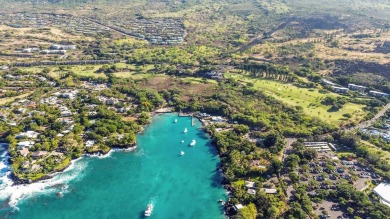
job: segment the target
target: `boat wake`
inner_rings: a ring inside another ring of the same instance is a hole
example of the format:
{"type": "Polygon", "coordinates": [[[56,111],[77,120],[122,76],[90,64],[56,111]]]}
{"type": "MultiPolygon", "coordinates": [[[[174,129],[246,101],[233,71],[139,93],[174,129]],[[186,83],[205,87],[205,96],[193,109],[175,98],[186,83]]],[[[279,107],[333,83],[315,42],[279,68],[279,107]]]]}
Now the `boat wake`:
{"type": "Polygon", "coordinates": [[[0,166],[6,165],[8,169],[5,175],[0,178],[1,182],[0,189],[0,201],[7,201],[10,208],[17,211],[18,209],[17,205],[21,201],[27,198],[30,198],[39,194],[53,194],[58,193],[63,194],[69,192],[67,183],[73,180],[81,178],[83,172],[87,166],[87,162],[81,160],[81,158],[72,161],[70,166],[63,172],[59,173],[55,173],[51,175],[53,178],[46,180],[41,181],[30,184],[18,185],[13,185],[13,181],[11,179],[11,172],[8,163],[6,163],[9,155],[5,155],[7,159],[2,158],[0,166]]]}

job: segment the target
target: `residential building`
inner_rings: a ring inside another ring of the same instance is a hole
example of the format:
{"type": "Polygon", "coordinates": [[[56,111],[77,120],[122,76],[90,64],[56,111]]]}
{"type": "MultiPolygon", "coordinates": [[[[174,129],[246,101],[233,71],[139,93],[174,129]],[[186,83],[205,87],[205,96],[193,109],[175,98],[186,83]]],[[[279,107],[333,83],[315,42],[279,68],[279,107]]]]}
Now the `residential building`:
{"type": "Polygon", "coordinates": [[[248,181],[244,182],[247,184],[245,186],[248,188],[255,188],[255,182],[248,181]]]}
{"type": "Polygon", "coordinates": [[[24,157],[27,157],[29,153],[29,149],[27,147],[23,147],[20,151],[19,149],[19,153],[24,157]]]}
{"type": "Polygon", "coordinates": [[[255,195],[256,194],[256,190],[252,189],[248,189],[247,192],[248,194],[255,195]]]}
{"type": "Polygon", "coordinates": [[[33,146],[35,143],[34,141],[21,141],[23,142],[18,142],[17,144],[18,148],[29,147],[33,146]]]}
{"type": "Polygon", "coordinates": [[[23,138],[34,139],[38,137],[39,135],[40,134],[34,131],[28,131],[26,132],[22,132],[16,135],[16,138],[19,139],[23,138]]]}
{"type": "Polygon", "coordinates": [[[276,194],[277,193],[277,189],[262,188],[263,191],[267,194],[276,194]]]}
{"type": "Polygon", "coordinates": [[[41,158],[47,155],[49,153],[46,151],[37,151],[33,153],[32,156],[32,157],[36,159],[37,158],[41,158]]]}
{"type": "Polygon", "coordinates": [[[74,50],[78,47],[75,45],[66,45],[52,44],[50,47],[50,49],[57,50],[74,50]]]}
{"type": "Polygon", "coordinates": [[[87,147],[91,147],[94,146],[95,142],[94,140],[88,140],[85,142],[85,146],[87,147]]]}

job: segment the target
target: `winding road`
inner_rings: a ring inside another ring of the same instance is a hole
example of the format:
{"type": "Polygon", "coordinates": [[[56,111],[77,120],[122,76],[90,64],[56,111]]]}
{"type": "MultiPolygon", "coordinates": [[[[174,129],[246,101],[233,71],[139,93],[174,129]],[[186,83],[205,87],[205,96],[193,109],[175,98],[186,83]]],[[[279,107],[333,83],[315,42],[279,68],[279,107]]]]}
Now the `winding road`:
{"type": "Polygon", "coordinates": [[[346,129],[350,131],[357,129],[367,128],[369,127],[376,121],[386,113],[386,111],[390,109],[390,103],[389,103],[384,107],[371,119],[367,121],[365,121],[361,123],[356,126],[346,129]]]}

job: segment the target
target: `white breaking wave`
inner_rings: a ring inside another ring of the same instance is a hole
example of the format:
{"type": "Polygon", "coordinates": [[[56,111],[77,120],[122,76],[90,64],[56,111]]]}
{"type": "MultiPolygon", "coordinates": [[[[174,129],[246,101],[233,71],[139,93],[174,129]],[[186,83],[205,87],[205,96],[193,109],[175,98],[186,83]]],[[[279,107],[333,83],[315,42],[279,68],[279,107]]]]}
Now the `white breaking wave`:
{"type": "Polygon", "coordinates": [[[17,205],[20,200],[28,198],[38,194],[47,194],[59,192],[65,193],[68,192],[68,187],[67,183],[77,178],[81,178],[83,172],[87,166],[87,162],[80,162],[81,158],[72,161],[70,166],[63,172],[55,173],[51,175],[53,178],[46,180],[44,180],[30,184],[20,185],[13,185],[12,186],[13,182],[10,177],[11,173],[9,166],[7,162],[8,158],[8,154],[1,158],[0,167],[1,168],[5,165],[7,169],[6,174],[0,178],[1,182],[0,187],[0,200],[4,201],[9,199],[9,206],[18,211],[17,205]]]}
{"type": "MultiPolygon", "coordinates": [[[[63,172],[59,172],[51,174],[51,179],[39,181],[31,184],[19,185],[13,185],[13,182],[11,178],[11,173],[10,166],[8,162],[9,157],[7,152],[4,152],[0,157],[0,201],[9,200],[9,205],[16,210],[18,210],[17,206],[18,202],[22,200],[33,196],[39,194],[44,194],[57,193],[59,192],[64,193],[68,192],[68,187],[67,183],[73,180],[82,178],[82,173],[87,166],[87,161],[81,162],[82,157],[72,161],[69,167],[64,170],[63,172]]],[[[100,159],[104,159],[110,157],[114,151],[132,151],[136,149],[136,147],[126,149],[120,149],[110,150],[110,152],[104,155],[100,154],[90,155],[86,156],[100,159]]]]}
{"type": "Polygon", "coordinates": [[[106,154],[97,153],[95,154],[86,154],[85,157],[91,157],[101,159],[107,158],[111,156],[113,154],[111,153],[118,152],[131,152],[137,149],[137,147],[135,146],[133,147],[131,147],[126,149],[122,149],[118,148],[112,149],[106,154]]]}

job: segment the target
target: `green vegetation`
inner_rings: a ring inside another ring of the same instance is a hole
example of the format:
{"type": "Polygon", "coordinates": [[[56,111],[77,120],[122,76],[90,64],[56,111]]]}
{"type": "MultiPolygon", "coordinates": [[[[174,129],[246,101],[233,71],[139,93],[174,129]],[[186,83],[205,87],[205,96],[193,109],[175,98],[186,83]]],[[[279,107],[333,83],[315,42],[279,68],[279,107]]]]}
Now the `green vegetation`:
{"type": "MultiPolygon", "coordinates": [[[[304,138],[311,141],[335,142],[343,146],[337,154],[341,159],[357,158],[371,168],[384,179],[389,179],[389,143],[379,137],[347,130],[374,116],[389,99],[370,96],[368,90],[390,92],[388,55],[390,38],[389,5],[381,0],[364,1],[310,0],[214,0],[160,1],[140,0],[46,1],[32,1],[31,5],[22,0],[2,0],[5,9],[0,30],[1,51],[0,66],[18,62],[96,60],[121,60],[115,64],[20,67],[11,64],[9,69],[0,70],[0,141],[9,143],[13,174],[23,182],[40,180],[50,173],[66,168],[72,160],[86,153],[106,153],[112,148],[125,148],[133,146],[136,141],[135,134],[150,122],[151,113],[162,107],[172,107],[176,112],[194,113],[203,119],[222,160],[223,184],[231,193],[231,199],[226,205],[226,211],[237,218],[317,218],[313,205],[329,199],[341,204],[344,212],[356,218],[382,219],[389,215],[388,209],[376,202],[371,203],[365,193],[355,191],[350,183],[358,177],[352,174],[350,181],[338,180],[333,189],[315,188],[319,186],[331,186],[332,181],[317,182],[309,172],[295,173],[299,168],[308,171],[308,166],[318,158],[318,152],[304,147],[302,139],[292,145],[291,154],[286,154],[285,148],[290,138],[304,138]],[[36,28],[27,15],[49,11],[55,14],[70,14],[75,17],[63,20],[61,25],[36,28]],[[77,44],[77,49],[61,54],[44,54],[37,52],[25,56],[19,51],[29,47],[47,49],[54,44],[77,44]],[[73,18],[85,26],[93,26],[95,21],[123,30],[115,31],[109,28],[103,32],[84,33],[64,28],[77,24],[70,22],[73,18]],[[320,84],[324,77],[346,88],[350,82],[368,87],[364,90],[338,94],[330,87],[320,84]],[[176,28],[178,32],[183,31],[184,43],[173,43],[169,45],[159,45],[153,40],[166,38],[162,32],[176,28]],[[31,130],[39,134],[27,153],[17,144],[31,139],[18,134],[31,130]],[[132,27],[133,22],[157,21],[166,28],[132,27]],[[157,35],[136,39],[126,35],[137,29],[157,35]],[[21,8],[28,12],[18,20],[12,17],[21,8]],[[222,121],[217,122],[201,113],[220,116],[222,121]],[[256,186],[248,194],[247,181],[253,181],[256,186]],[[240,203],[245,206],[237,212],[232,206],[240,203]],[[273,194],[267,194],[263,188],[277,189],[273,194]],[[294,191],[293,195],[287,193],[288,188],[294,191]],[[316,195],[309,195],[309,191],[316,191],[316,195]],[[167,24],[176,21],[178,26],[167,24]],[[304,178],[309,183],[300,183],[304,178]]],[[[382,130],[389,114],[378,120],[372,126],[382,130]]],[[[324,159],[326,169],[336,171],[330,159],[324,159]]]]}
{"type": "Polygon", "coordinates": [[[276,81],[264,79],[255,79],[241,74],[231,73],[226,77],[231,77],[248,84],[253,84],[253,87],[264,92],[289,105],[299,107],[306,114],[320,119],[331,124],[339,125],[346,120],[350,122],[356,123],[363,120],[366,114],[363,109],[364,105],[352,103],[346,103],[339,111],[332,110],[332,107],[320,103],[329,97],[339,97],[341,96],[333,93],[323,94],[319,88],[312,88],[298,87],[293,84],[280,81],[276,81]],[[345,118],[344,114],[348,113],[354,116],[350,118],[345,118]]]}

